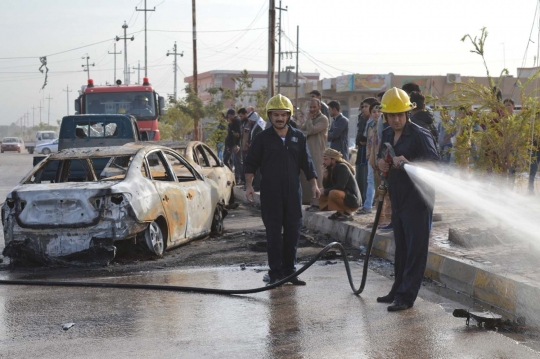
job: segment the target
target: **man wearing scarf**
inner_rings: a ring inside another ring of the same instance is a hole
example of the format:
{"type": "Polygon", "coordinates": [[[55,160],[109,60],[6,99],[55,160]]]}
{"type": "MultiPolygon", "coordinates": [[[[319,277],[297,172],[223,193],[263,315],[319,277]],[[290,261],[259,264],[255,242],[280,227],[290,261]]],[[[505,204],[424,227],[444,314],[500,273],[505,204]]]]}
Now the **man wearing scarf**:
{"type": "Polygon", "coordinates": [[[352,220],[352,214],[361,206],[361,199],[359,189],[354,176],[354,168],[347,161],[343,159],[341,152],[329,148],[324,151],[323,158],[323,164],[326,169],[323,173],[323,184],[324,190],[319,199],[319,208],[324,211],[337,211],[328,217],[334,220],[347,221],[352,220]]]}

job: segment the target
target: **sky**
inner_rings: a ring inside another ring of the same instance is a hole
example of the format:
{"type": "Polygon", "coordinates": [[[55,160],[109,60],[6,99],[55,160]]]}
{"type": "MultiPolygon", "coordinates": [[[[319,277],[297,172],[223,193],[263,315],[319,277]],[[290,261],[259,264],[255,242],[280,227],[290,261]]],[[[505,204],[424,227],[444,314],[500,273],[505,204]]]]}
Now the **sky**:
{"type": "MultiPolygon", "coordinates": [[[[299,72],[319,72],[321,79],[350,73],[412,75],[443,75],[456,72],[464,76],[486,76],[481,57],[471,52],[471,43],[459,41],[466,34],[479,37],[482,26],[489,32],[485,47],[486,58],[491,74],[498,74],[505,66],[514,77],[519,66],[532,67],[537,54],[540,35],[536,11],[538,0],[389,0],[366,1],[352,0],[282,0],[281,7],[288,9],[282,12],[282,52],[296,51],[296,26],[300,27],[299,48],[299,72]]],[[[27,113],[29,121],[39,123],[41,106],[41,121],[48,122],[50,102],[50,123],[54,124],[65,115],[74,111],[73,101],[87,80],[87,73],[83,71],[84,57],[90,56],[90,75],[96,85],[114,81],[114,44],[117,43],[117,78],[123,79],[124,43],[113,39],[123,35],[122,25],[126,20],[128,37],[135,36],[135,41],[128,41],[127,51],[130,68],[144,65],[144,12],[134,10],[144,8],[144,0],[0,0],[2,6],[0,48],[0,104],[3,111],[0,117],[0,125],[10,125],[27,113]],[[41,56],[47,56],[48,80],[43,91],[44,75],[38,71],[41,56]]],[[[196,0],[198,73],[214,70],[230,70],[267,71],[267,56],[268,0],[196,0]]],[[[158,93],[163,96],[174,93],[173,56],[166,56],[173,48],[175,41],[183,57],[178,57],[178,93],[182,97],[185,77],[193,74],[192,27],[192,9],[190,0],[147,0],[147,8],[156,10],[147,14],[148,78],[158,93]]],[[[282,68],[296,65],[296,57],[282,59],[282,68]]],[[[131,82],[137,81],[138,71],[132,69],[131,82]]]]}

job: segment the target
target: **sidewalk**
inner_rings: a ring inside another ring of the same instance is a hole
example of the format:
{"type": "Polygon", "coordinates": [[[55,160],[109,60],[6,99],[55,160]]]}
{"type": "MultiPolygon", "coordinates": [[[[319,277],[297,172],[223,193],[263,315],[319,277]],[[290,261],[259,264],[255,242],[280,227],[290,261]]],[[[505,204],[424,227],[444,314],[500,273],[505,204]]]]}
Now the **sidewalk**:
{"type": "MultiPolygon", "coordinates": [[[[538,269],[540,261],[540,251],[532,249],[527,242],[509,242],[491,241],[486,245],[468,248],[452,243],[449,239],[449,228],[462,230],[473,229],[483,230],[488,228],[475,214],[454,205],[449,201],[438,198],[435,207],[435,213],[441,215],[442,220],[433,223],[427,267],[425,276],[451,288],[497,308],[515,320],[520,317],[525,318],[528,326],[540,326],[540,273],[538,269]]],[[[331,221],[327,217],[333,212],[304,212],[304,226],[328,235],[339,241],[355,247],[366,245],[371,232],[367,225],[374,222],[375,212],[368,215],[355,215],[354,221],[348,222],[331,221]]],[[[375,237],[372,251],[373,255],[393,261],[395,248],[392,232],[379,232],[375,237]]],[[[242,187],[235,187],[235,194],[238,200],[246,201],[242,187]]],[[[256,202],[261,203],[257,193],[256,202]]]]}

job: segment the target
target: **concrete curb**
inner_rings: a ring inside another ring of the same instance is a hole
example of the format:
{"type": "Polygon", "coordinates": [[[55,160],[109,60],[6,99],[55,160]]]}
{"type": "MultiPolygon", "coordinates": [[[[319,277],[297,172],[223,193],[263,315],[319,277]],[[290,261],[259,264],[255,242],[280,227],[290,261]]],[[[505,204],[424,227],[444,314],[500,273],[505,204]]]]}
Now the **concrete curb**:
{"type": "MultiPolygon", "coordinates": [[[[451,288],[504,311],[506,315],[515,319],[519,317],[525,318],[527,325],[540,326],[540,288],[537,283],[511,275],[503,276],[471,264],[459,258],[455,258],[445,254],[437,253],[436,248],[430,247],[425,276],[451,288]]],[[[359,223],[332,221],[327,218],[332,212],[304,212],[303,222],[305,227],[311,230],[315,230],[330,236],[334,239],[351,246],[356,247],[367,244],[372,230],[359,223]]],[[[392,232],[375,234],[372,251],[373,255],[393,261],[394,259],[395,245],[392,232]]],[[[235,194],[237,199],[246,202],[242,187],[235,187],[235,194]]],[[[260,197],[256,194],[256,203],[260,204],[260,197]]]]}

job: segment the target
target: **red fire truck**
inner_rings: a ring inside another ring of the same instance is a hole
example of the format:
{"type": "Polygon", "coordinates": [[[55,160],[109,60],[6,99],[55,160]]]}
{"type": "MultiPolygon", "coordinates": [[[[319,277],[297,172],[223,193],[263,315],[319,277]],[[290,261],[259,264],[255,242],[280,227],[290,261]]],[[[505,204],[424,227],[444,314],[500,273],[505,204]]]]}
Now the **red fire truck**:
{"type": "Polygon", "coordinates": [[[78,114],[129,114],[135,117],[143,140],[148,140],[155,141],[160,140],[160,133],[158,127],[158,121],[159,117],[164,111],[164,98],[158,95],[154,90],[150,84],[148,78],[144,77],[142,85],[122,85],[119,79],[116,85],[95,86],[92,79],[89,79],[87,86],[83,86],[79,98],[75,100],[75,109],[78,114]]]}

